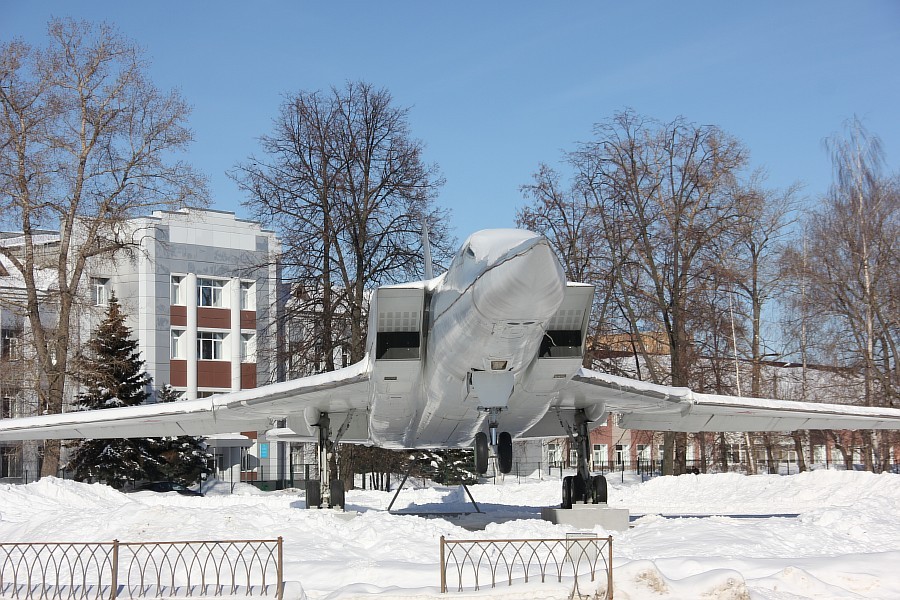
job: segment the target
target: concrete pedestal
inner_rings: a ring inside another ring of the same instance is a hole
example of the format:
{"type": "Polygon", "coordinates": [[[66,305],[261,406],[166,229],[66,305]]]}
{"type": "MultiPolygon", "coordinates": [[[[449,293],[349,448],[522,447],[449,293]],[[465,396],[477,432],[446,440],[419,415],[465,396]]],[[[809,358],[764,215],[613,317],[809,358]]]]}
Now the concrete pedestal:
{"type": "Polygon", "coordinates": [[[553,508],[541,508],[541,518],[552,523],[568,525],[581,529],[592,529],[598,525],[607,530],[626,531],[629,526],[629,509],[610,508],[605,504],[593,504],[575,503],[571,509],[553,508]]]}

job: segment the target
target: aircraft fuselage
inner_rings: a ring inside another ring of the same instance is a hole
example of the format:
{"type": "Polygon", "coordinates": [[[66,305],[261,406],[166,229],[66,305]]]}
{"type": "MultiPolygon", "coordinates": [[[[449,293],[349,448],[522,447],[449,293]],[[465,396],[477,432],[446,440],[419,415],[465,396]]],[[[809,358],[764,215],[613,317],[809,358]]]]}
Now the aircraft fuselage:
{"type": "Polygon", "coordinates": [[[379,289],[370,318],[370,357],[373,361],[372,394],[369,417],[369,435],[377,445],[403,448],[468,446],[477,432],[485,430],[488,414],[499,415],[503,429],[515,437],[530,429],[546,412],[556,394],[582,364],[584,334],[593,294],[593,286],[567,287],[562,268],[545,237],[522,230],[481,231],[468,239],[444,275],[415,287],[401,286],[379,289]],[[418,301],[422,312],[414,310],[418,301]]]}

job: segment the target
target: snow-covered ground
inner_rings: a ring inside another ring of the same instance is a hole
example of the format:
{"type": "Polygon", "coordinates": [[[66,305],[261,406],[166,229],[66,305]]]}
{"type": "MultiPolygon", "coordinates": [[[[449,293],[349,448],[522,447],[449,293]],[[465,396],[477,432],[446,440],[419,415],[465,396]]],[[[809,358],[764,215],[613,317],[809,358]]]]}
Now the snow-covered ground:
{"type": "MultiPolygon", "coordinates": [[[[627,532],[613,532],[615,600],[716,598],[725,600],[880,599],[900,599],[900,475],[819,471],[790,476],[726,474],[656,478],[643,483],[613,476],[610,481],[610,504],[641,515],[627,532]],[[737,518],[723,516],[671,519],[660,515],[689,514],[799,514],[795,517],[737,518]]],[[[385,513],[391,493],[356,490],[348,493],[348,508],[361,514],[347,521],[328,511],[304,510],[303,494],[296,490],[265,493],[248,486],[214,486],[203,499],[145,492],[124,494],[102,485],[87,485],[50,478],[24,486],[0,485],[0,542],[148,540],[285,538],[285,579],[299,582],[308,599],[395,598],[567,598],[571,588],[552,583],[525,583],[478,592],[439,594],[439,538],[561,538],[572,529],[539,520],[539,507],[559,504],[560,482],[556,479],[471,486],[471,491],[485,514],[437,519],[385,513]]],[[[460,488],[404,489],[393,509],[410,511],[471,511],[460,488]]]]}

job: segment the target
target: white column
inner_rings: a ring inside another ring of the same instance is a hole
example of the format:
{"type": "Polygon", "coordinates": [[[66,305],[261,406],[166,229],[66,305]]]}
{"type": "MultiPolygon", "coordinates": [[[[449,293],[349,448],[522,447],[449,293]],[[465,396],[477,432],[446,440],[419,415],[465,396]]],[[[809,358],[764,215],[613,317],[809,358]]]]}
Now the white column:
{"type": "Polygon", "coordinates": [[[240,320],[241,298],[241,284],[240,279],[235,277],[230,280],[230,336],[232,341],[231,346],[231,391],[237,391],[241,389],[241,329],[240,320]]]}
{"type": "Polygon", "coordinates": [[[185,348],[187,381],[186,399],[192,400],[197,398],[198,391],[197,338],[198,315],[197,304],[197,277],[195,273],[188,273],[184,280],[184,299],[186,307],[187,319],[185,348]]]}

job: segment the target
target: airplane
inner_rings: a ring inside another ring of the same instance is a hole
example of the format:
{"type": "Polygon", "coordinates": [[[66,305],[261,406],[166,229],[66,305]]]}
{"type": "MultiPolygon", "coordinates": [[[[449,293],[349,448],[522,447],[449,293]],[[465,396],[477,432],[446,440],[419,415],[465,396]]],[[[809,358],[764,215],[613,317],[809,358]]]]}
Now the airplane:
{"type": "Polygon", "coordinates": [[[496,229],[476,232],[466,240],[443,275],[407,284],[382,286],[375,291],[370,308],[366,355],[360,362],[339,370],[195,400],[0,420],[0,441],[23,440],[199,435],[265,429],[269,438],[317,440],[321,477],[306,490],[308,507],[344,507],[343,483],[330,477],[327,459],[335,443],[357,443],[395,449],[474,447],[476,470],[485,474],[492,453],[502,473],[512,470],[512,439],[570,437],[576,444],[577,474],[563,479],[563,509],[578,503],[606,503],[606,479],[589,471],[589,431],[603,423],[610,412],[619,414],[622,428],[661,431],[787,431],[807,429],[900,429],[900,409],[760,399],[696,393],[686,388],[656,385],[583,368],[585,342],[595,286],[566,281],[561,265],[546,237],[526,230],[496,229]]]}

